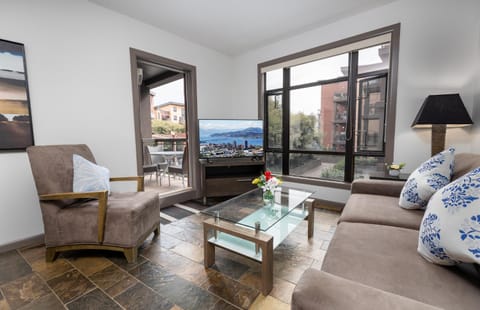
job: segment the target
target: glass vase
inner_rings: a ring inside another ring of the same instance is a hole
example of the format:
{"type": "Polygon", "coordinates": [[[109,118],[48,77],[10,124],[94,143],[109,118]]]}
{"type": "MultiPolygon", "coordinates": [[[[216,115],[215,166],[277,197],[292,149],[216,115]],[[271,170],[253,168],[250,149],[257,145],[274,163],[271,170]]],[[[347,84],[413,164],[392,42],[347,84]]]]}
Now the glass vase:
{"type": "Polygon", "coordinates": [[[400,170],[396,169],[391,169],[388,171],[390,176],[392,176],[396,177],[400,175],[400,170]]]}
{"type": "Polygon", "coordinates": [[[274,200],[274,195],[273,191],[269,190],[267,190],[263,192],[263,198],[264,204],[268,205],[272,205],[274,200]]]}

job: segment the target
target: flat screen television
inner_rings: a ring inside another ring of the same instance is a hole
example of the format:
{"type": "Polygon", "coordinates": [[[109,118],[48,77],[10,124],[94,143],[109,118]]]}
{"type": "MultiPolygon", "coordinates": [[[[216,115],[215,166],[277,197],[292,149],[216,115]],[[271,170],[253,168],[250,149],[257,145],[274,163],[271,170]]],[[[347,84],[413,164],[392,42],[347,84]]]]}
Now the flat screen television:
{"type": "Polygon", "coordinates": [[[263,120],[249,120],[245,119],[241,120],[225,119],[199,119],[200,158],[207,159],[241,157],[263,157],[263,120]]]}

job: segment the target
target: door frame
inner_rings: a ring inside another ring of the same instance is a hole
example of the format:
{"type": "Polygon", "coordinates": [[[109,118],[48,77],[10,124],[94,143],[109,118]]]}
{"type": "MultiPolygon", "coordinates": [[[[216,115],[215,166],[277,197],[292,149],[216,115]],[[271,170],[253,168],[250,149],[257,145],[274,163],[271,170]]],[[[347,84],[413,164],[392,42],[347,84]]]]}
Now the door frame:
{"type": "Polygon", "coordinates": [[[133,103],[136,155],[137,171],[138,175],[143,175],[143,148],[140,125],[140,93],[137,72],[138,67],[137,60],[148,61],[171,69],[175,71],[183,72],[184,76],[186,119],[186,126],[188,149],[189,154],[188,159],[189,168],[188,175],[188,183],[190,186],[182,190],[162,195],[161,203],[161,207],[188,200],[199,198],[201,194],[200,171],[200,165],[197,159],[199,156],[199,149],[197,101],[196,74],[196,67],[192,65],[184,63],[133,48],[130,48],[131,80],[133,103]]]}

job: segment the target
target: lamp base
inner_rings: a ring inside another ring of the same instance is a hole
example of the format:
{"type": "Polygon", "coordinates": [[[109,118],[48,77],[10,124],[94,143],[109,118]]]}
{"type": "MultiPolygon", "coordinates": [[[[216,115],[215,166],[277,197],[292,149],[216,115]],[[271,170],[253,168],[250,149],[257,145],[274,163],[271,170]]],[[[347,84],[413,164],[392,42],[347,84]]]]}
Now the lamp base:
{"type": "Polygon", "coordinates": [[[445,149],[446,124],[433,124],[432,126],[431,147],[431,155],[433,156],[439,153],[445,149]]]}

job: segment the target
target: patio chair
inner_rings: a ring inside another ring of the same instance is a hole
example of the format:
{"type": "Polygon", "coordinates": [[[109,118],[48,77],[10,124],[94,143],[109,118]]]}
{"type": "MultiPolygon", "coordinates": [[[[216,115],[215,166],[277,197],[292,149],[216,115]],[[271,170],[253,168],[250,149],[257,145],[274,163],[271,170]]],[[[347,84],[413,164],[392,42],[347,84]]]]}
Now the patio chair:
{"type": "Polygon", "coordinates": [[[144,175],[149,173],[150,177],[150,181],[153,174],[155,175],[156,184],[158,184],[159,182],[159,178],[160,176],[160,186],[161,184],[161,179],[160,175],[159,166],[152,162],[152,156],[150,153],[150,148],[147,146],[145,146],[143,152],[143,171],[144,175]]]}
{"type": "Polygon", "coordinates": [[[154,148],[156,147],[152,147],[148,146],[148,151],[150,152],[151,164],[156,166],[157,170],[157,177],[160,181],[159,184],[162,185],[162,178],[165,174],[167,170],[168,164],[168,162],[165,156],[158,154],[154,154],[154,152],[159,152],[154,148]]]}
{"type": "Polygon", "coordinates": [[[129,264],[136,261],[139,247],[152,232],[156,238],[159,234],[160,212],[160,204],[158,194],[153,192],[143,192],[144,185],[142,177],[126,177],[110,178],[110,181],[137,181],[137,192],[125,193],[108,192],[107,190],[86,192],[73,192],[73,155],[76,154],[95,164],[95,159],[87,145],[53,145],[51,146],[33,146],[26,149],[28,154],[35,183],[39,197],[45,233],[46,257],[47,262],[54,261],[58,253],[71,250],[90,249],[118,251],[123,252],[129,264]]]}
{"type": "Polygon", "coordinates": [[[175,165],[172,165],[168,166],[168,173],[169,187],[171,184],[170,177],[173,176],[179,175],[181,177],[182,181],[182,186],[185,187],[185,177],[188,177],[188,148],[186,144],[183,151],[182,159],[175,165]]]}

